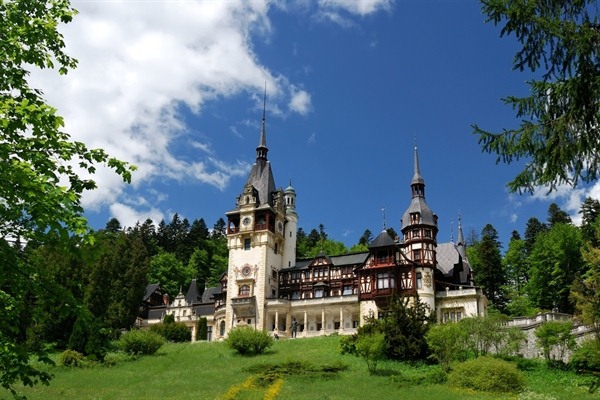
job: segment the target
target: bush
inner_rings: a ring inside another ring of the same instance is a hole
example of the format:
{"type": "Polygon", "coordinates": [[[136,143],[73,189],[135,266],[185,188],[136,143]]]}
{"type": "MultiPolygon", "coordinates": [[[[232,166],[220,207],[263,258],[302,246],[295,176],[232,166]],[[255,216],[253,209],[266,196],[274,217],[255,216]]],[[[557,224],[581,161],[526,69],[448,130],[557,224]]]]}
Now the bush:
{"type": "Polygon", "coordinates": [[[225,342],[231,348],[243,355],[250,354],[261,354],[273,344],[273,339],[268,333],[261,330],[256,330],[250,327],[244,326],[240,327],[236,327],[230,331],[225,342]]]}
{"type": "Polygon", "coordinates": [[[521,372],[517,370],[515,365],[499,359],[488,357],[481,357],[476,359],[467,361],[463,363],[456,365],[454,369],[448,376],[448,381],[451,385],[475,390],[491,392],[515,392],[523,390],[525,386],[525,379],[521,372]]]}
{"type": "Polygon", "coordinates": [[[208,327],[207,318],[203,317],[202,317],[198,319],[197,323],[196,336],[196,340],[207,340],[208,331],[208,327]]]}
{"type": "Polygon", "coordinates": [[[58,359],[58,364],[62,366],[71,367],[77,367],[82,366],[85,362],[85,356],[81,353],[77,351],[68,349],[61,353],[58,359]]]}
{"type": "Polygon", "coordinates": [[[165,343],[165,339],[160,335],[154,332],[146,330],[133,330],[121,336],[121,337],[117,343],[119,348],[123,351],[129,354],[140,355],[148,355],[153,354],[165,343]]]}
{"type": "Polygon", "coordinates": [[[357,334],[351,334],[353,335],[349,335],[341,337],[340,342],[340,354],[344,355],[346,354],[357,355],[356,344],[358,338],[357,334]]]}
{"type": "Polygon", "coordinates": [[[577,372],[600,372],[600,341],[593,339],[585,340],[577,350],[573,354],[569,363],[569,366],[577,372]]]}
{"type": "Polygon", "coordinates": [[[356,351],[358,355],[365,359],[370,374],[376,373],[378,361],[382,360],[385,356],[386,346],[385,335],[382,333],[374,333],[376,334],[364,335],[360,335],[355,344],[356,351]]]}
{"type": "Polygon", "coordinates": [[[189,328],[182,322],[174,323],[166,323],[162,322],[164,323],[155,324],[150,327],[151,331],[152,331],[164,337],[167,341],[174,342],[187,342],[191,341],[191,332],[189,328]]]}

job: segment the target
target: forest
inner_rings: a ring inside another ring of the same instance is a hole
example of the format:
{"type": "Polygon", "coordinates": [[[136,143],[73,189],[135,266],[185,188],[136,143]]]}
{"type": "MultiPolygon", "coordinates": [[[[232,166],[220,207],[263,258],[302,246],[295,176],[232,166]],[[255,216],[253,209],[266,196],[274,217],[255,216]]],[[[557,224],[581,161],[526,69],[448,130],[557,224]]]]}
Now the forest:
{"type": "MultiPolygon", "coordinates": [[[[34,347],[50,343],[59,348],[78,348],[85,352],[86,345],[102,338],[93,338],[98,332],[109,338],[117,336],[122,329],[129,329],[134,325],[147,284],[156,283],[173,299],[181,289],[186,290],[192,279],[196,279],[202,292],[204,287],[216,286],[227,269],[228,254],[224,221],[221,217],[209,230],[203,218],[191,222],[175,213],[170,222],[162,221],[157,226],[150,220],[126,228],[116,219],[111,219],[104,228],[93,233],[93,244],[72,238],[68,245],[29,242],[19,254],[37,271],[37,278],[51,295],[28,293],[20,313],[22,339],[34,347]],[[78,303],[80,308],[68,307],[78,303]]],[[[529,218],[523,237],[515,230],[505,250],[494,227],[488,224],[479,233],[472,231],[467,236],[467,255],[474,272],[475,284],[483,289],[493,309],[510,316],[524,316],[550,310],[578,315],[593,323],[599,304],[598,278],[600,202],[588,197],[581,207],[582,221],[581,226],[574,225],[569,216],[555,204],[550,204],[547,221],[529,218]]],[[[297,233],[297,258],[311,258],[322,252],[331,256],[367,250],[373,234],[367,229],[352,247],[347,248],[342,242],[329,238],[322,224],[306,233],[301,227],[297,233]]],[[[392,237],[399,236],[391,227],[388,231],[392,237]]]]}

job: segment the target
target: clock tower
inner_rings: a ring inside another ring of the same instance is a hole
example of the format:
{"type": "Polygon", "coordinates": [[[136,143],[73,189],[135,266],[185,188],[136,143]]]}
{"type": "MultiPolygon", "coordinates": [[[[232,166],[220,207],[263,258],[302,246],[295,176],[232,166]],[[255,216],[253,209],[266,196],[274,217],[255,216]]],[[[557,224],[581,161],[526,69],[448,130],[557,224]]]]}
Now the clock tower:
{"type": "Polygon", "coordinates": [[[237,197],[235,209],[226,213],[228,220],[227,234],[229,255],[225,317],[225,335],[236,326],[246,325],[262,330],[266,329],[265,307],[268,299],[276,299],[278,295],[278,274],[281,269],[295,263],[297,216],[295,209],[296,191],[290,186],[285,190],[276,188],[270,163],[267,158],[265,110],[263,109],[262,125],[258,147],[256,149],[256,158],[241,194],[237,197]]]}

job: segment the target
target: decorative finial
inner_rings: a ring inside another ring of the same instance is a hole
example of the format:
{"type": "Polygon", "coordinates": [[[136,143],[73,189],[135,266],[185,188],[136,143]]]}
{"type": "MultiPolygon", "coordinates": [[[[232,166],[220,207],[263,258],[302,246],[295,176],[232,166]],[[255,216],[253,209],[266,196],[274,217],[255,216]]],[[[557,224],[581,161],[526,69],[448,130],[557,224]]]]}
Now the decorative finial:
{"type": "Polygon", "coordinates": [[[450,242],[453,243],[454,243],[454,235],[453,226],[454,224],[452,218],[450,222],[451,226],[451,235],[450,242]]]}
{"type": "Polygon", "coordinates": [[[385,207],[381,209],[382,213],[383,221],[383,231],[387,230],[386,229],[386,212],[385,207]]]}

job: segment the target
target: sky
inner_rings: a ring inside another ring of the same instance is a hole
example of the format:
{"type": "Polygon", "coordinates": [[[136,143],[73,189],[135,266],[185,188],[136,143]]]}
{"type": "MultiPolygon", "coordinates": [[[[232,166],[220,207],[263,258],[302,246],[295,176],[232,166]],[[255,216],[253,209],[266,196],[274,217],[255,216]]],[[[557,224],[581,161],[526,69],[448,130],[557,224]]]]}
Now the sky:
{"type": "Polygon", "coordinates": [[[266,87],[266,129],[268,152],[277,187],[295,187],[300,226],[307,232],[323,223],[329,237],[353,246],[367,228],[376,235],[386,226],[400,232],[400,218],[410,203],[414,146],[418,147],[421,171],[426,184],[426,202],[439,217],[438,243],[456,239],[459,217],[466,237],[491,223],[506,248],[513,229],[523,234],[530,216],[546,222],[549,203],[555,202],[578,222],[578,210],[584,197],[600,198],[600,184],[577,188],[562,187],[548,195],[545,187],[525,195],[508,193],[506,185],[524,163],[496,164],[496,156],[482,152],[472,124],[494,132],[519,126],[513,110],[500,100],[509,95],[526,96],[531,73],[512,70],[512,58],[519,47],[515,37],[500,37],[500,28],[486,22],[478,0],[317,0],[263,1],[222,0],[72,0],[72,4],[79,12],[72,23],[61,26],[67,53],[79,60],[78,68],[61,77],[56,71],[32,71],[31,80],[65,119],[65,130],[75,139],[138,166],[130,185],[124,184],[116,174],[103,167],[94,176],[99,188],[84,195],[83,204],[92,228],[102,229],[113,216],[126,228],[149,219],[169,222],[175,213],[191,221],[203,217],[209,227],[234,208],[256,156],[266,87]]]}

